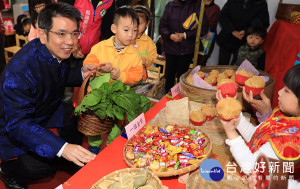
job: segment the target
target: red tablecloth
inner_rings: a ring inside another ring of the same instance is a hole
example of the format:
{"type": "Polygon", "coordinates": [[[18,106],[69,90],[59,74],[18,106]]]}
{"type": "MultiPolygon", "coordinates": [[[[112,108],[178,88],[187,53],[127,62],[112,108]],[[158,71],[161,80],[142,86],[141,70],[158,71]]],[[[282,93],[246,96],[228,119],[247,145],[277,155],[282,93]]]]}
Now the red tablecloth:
{"type": "Polygon", "coordinates": [[[300,60],[297,56],[300,52],[300,25],[291,24],[287,21],[277,20],[272,26],[268,33],[268,34],[264,42],[263,47],[266,53],[266,59],[265,72],[269,73],[273,77],[275,81],[273,98],[272,105],[274,107],[278,105],[278,91],[284,86],[283,82],[283,78],[287,70],[293,66],[296,60],[300,60]]]}
{"type": "MultiPolygon", "coordinates": [[[[94,183],[95,183],[104,176],[115,171],[119,169],[128,168],[124,161],[123,156],[123,149],[125,144],[127,140],[120,136],[102,151],[100,152],[94,160],[86,165],[79,171],[64,183],[63,186],[64,189],[87,189],[91,188],[94,183]]],[[[168,98],[164,97],[157,103],[145,114],[146,122],[147,122],[154,118],[159,111],[165,107],[168,98]]],[[[178,182],[178,177],[168,177],[166,178],[161,178],[163,185],[167,186],[171,189],[184,189],[185,185],[178,182]]],[[[179,95],[174,98],[176,99],[180,99],[179,95]]]]}

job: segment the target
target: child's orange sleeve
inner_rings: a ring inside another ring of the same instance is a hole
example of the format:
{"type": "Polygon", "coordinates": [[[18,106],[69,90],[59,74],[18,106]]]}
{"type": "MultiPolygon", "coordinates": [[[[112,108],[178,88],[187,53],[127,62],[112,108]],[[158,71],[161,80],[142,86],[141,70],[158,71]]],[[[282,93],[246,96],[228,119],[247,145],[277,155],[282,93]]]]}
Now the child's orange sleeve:
{"type": "Polygon", "coordinates": [[[100,62],[97,56],[95,55],[101,53],[99,52],[100,50],[100,44],[98,43],[92,47],[91,51],[87,56],[83,62],[83,66],[86,65],[100,65],[100,62]]]}
{"type": "Polygon", "coordinates": [[[83,62],[83,65],[100,65],[99,61],[96,55],[92,54],[91,54],[87,55],[87,56],[83,62]]]}

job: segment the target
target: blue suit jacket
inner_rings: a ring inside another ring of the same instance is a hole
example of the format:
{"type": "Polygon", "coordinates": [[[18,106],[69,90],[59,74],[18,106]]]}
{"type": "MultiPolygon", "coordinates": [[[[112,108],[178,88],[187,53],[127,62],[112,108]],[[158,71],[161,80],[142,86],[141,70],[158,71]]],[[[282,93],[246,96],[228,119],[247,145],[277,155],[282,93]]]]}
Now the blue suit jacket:
{"type": "Polygon", "coordinates": [[[61,102],[64,95],[64,90],[65,86],[80,86],[82,79],[80,68],[70,69],[67,61],[58,62],[56,58],[54,58],[45,45],[41,44],[39,39],[35,39],[26,45],[11,59],[1,77],[0,86],[0,156],[1,160],[6,160],[17,157],[24,154],[29,151],[32,151],[43,157],[54,158],[65,142],[65,141],[51,132],[47,128],[63,127],[63,107],[61,102]]]}

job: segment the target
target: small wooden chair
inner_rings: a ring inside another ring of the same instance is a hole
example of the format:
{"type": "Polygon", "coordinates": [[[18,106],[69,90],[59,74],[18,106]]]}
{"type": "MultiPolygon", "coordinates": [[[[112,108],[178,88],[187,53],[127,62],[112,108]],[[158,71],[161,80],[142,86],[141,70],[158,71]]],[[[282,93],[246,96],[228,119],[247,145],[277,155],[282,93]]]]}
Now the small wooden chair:
{"type": "Polygon", "coordinates": [[[148,68],[147,69],[148,77],[147,82],[159,82],[161,78],[161,75],[160,77],[161,73],[160,72],[161,68],[159,67],[155,67],[152,65],[148,68]]]}
{"type": "Polygon", "coordinates": [[[16,40],[16,46],[13,46],[4,48],[5,53],[5,57],[6,63],[7,65],[8,62],[14,54],[15,54],[22,48],[20,44],[20,40],[26,41],[25,42],[26,45],[29,42],[27,36],[25,37],[26,36],[16,34],[15,36],[16,40]],[[13,55],[11,56],[9,56],[9,53],[13,55]]]}
{"type": "Polygon", "coordinates": [[[164,85],[164,81],[166,65],[165,60],[155,59],[157,60],[153,63],[159,66],[156,67],[152,65],[151,66],[147,68],[148,77],[147,82],[148,82],[152,83],[156,85],[155,90],[153,92],[152,97],[156,96],[158,89],[161,89],[164,85]]]}

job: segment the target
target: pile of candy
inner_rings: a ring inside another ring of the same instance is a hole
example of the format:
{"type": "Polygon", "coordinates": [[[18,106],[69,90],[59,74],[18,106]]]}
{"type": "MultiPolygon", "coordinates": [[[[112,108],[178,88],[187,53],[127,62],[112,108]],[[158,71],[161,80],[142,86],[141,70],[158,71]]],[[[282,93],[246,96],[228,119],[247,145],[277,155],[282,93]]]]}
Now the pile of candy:
{"type": "Polygon", "coordinates": [[[199,162],[202,158],[206,156],[204,149],[208,143],[208,139],[206,135],[200,131],[192,130],[188,128],[182,129],[177,127],[171,126],[167,126],[165,130],[161,128],[157,127],[146,126],[137,134],[130,139],[125,147],[125,157],[133,166],[138,167],[144,167],[149,166],[153,170],[160,172],[166,172],[169,168],[178,169],[183,168],[199,162]]]}

